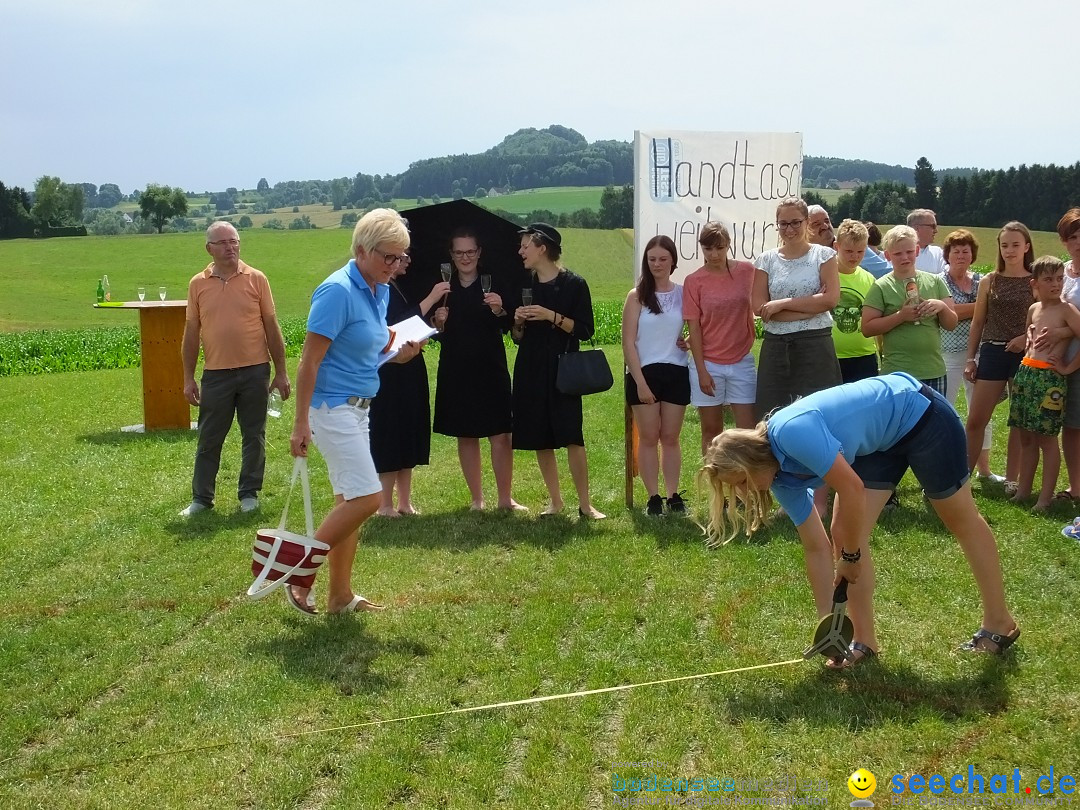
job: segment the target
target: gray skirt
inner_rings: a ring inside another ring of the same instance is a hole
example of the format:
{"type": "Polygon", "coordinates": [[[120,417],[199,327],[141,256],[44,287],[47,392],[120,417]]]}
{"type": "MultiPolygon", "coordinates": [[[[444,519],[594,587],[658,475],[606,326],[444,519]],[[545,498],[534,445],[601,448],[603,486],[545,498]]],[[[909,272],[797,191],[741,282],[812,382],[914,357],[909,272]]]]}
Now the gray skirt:
{"type": "Polygon", "coordinates": [[[840,384],[842,377],[832,338],[832,328],[823,328],[782,335],[765,332],[760,351],[759,358],[755,417],[759,420],[776,408],[786,406],[799,397],[840,384]]]}

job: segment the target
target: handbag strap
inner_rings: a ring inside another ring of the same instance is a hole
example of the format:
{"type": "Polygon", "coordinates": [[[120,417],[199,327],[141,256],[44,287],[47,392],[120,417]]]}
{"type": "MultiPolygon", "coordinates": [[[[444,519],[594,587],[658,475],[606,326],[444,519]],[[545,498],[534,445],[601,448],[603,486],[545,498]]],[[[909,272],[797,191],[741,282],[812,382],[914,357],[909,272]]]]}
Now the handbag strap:
{"type": "Polygon", "coordinates": [[[298,479],[301,483],[304,505],[307,537],[314,537],[313,515],[311,501],[310,487],[306,457],[299,456],[295,458],[289,490],[285,503],[282,515],[278,525],[279,530],[285,529],[292,496],[298,479]]]}

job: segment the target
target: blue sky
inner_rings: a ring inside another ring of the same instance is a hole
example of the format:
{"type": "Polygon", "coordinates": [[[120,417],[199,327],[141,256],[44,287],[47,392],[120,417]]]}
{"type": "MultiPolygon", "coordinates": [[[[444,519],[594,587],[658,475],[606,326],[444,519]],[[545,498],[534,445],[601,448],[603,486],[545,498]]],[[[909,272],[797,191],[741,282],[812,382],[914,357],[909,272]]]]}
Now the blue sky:
{"type": "Polygon", "coordinates": [[[590,139],[631,140],[635,129],[801,131],[805,152],[910,165],[923,154],[936,166],[1004,167],[1024,163],[1074,163],[1080,113],[1068,94],[1077,51],[1057,2],[1034,0],[1013,9],[971,2],[882,1],[871,3],[548,0],[544,3],[401,1],[395,2],[106,0],[0,0],[0,46],[7,59],[0,77],[0,181],[29,187],[44,173],[70,182],[117,183],[125,193],[153,181],[198,191],[276,181],[401,172],[415,159],[485,150],[518,128],[564,124],[590,139]]]}

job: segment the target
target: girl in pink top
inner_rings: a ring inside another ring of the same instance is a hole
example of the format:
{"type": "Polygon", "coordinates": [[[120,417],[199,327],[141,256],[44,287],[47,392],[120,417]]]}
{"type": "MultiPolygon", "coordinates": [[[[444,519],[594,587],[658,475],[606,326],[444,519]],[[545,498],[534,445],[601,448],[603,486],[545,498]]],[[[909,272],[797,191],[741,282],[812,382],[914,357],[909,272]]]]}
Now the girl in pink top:
{"type": "Polygon", "coordinates": [[[729,253],[731,238],[725,226],[718,222],[709,222],[702,229],[698,240],[707,262],[684,280],[683,315],[689,330],[689,345],[694,359],[690,365],[691,403],[698,408],[701,425],[703,455],[715,436],[723,431],[723,405],[730,405],[738,428],[751,428],[754,424],[753,408],[756,398],[756,371],[751,350],[755,336],[751,297],[755,269],[750,263],[731,260],[729,253]]]}

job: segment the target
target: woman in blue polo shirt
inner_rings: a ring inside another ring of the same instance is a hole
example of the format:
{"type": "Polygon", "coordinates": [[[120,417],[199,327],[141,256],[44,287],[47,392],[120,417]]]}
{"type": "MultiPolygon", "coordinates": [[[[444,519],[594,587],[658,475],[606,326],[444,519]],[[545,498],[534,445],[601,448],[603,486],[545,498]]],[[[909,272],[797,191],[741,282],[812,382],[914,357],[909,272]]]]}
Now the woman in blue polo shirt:
{"type": "Polygon", "coordinates": [[[1007,609],[995,538],[971,497],[964,426],[946,399],[906,373],[893,373],[831,388],[799,399],[750,430],[729,429],[712,440],[701,475],[709,482],[710,530],[725,543],[743,527],[748,535],[761,526],[775,497],[797,527],[804,549],[807,570],[819,615],[829,614],[834,577],[833,547],[838,560],[834,576],[849,580],[849,609],[854,628],[851,664],[878,652],[873,613],[874,570],[868,547],[869,536],[885,503],[910,466],[945,526],[959,541],[980,592],[983,610],[982,625],[964,649],[1002,653],[1019,637],[1020,629],[1007,609]],[[838,493],[832,520],[832,544],[813,503],[813,490],[827,483],[838,493]]]}
{"type": "MultiPolygon", "coordinates": [[[[352,243],[353,259],[326,279],[313,293],[302,354],[297,373],[296,418],[290,442],[292,456],[306,456],[312,440],[325,458],[336,503],[315,532],[315,538],[328,544],[329,580],[327,611],[336,613],[383,608],[351,590],[351,572],[361,524],[378,509],[381,485],[371,457],[368,429],[368,408],[379,389],[378,359],[391,338],[385,319],[389,295],[388,281],[410,244],[408,229],[398,213],[388,209],[374,209],[359,220],[354,229],[352,243]]],[[[284,588],[289,604],[309,616],[316,613],[314,591],[289,585],[284,588]]],[[[391,362],[406,363],[418,354],[421,346],[409,341],[391,362]]]]}

